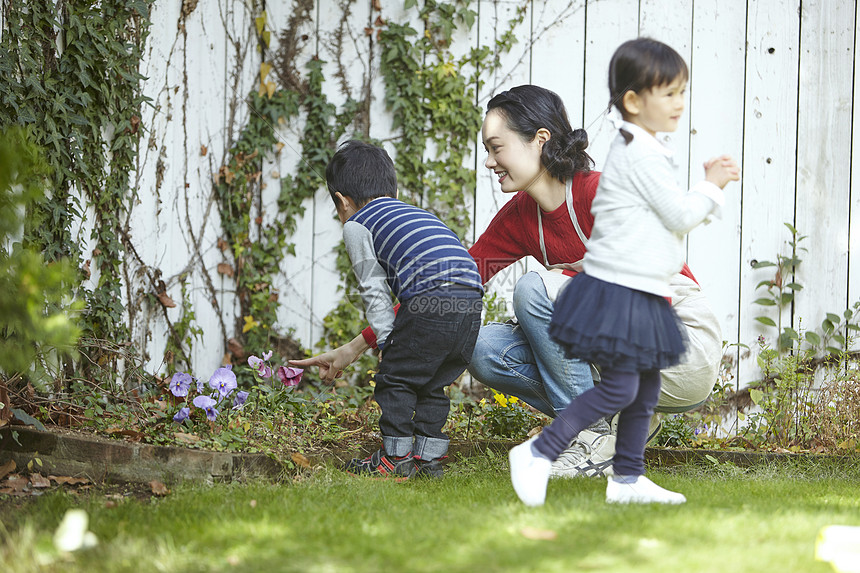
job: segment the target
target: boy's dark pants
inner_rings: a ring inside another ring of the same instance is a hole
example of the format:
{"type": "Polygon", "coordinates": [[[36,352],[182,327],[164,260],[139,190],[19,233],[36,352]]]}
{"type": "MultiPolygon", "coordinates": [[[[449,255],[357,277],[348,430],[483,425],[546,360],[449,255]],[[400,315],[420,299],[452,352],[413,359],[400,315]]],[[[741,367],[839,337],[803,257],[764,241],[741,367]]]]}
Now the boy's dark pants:
{"type": "Polygon", "coordinates": [[[468,289],[465,296],[417,295],[401,305],[383,352],[377,375],[374,396],[381,409],[380,428],[386,453],[392,456],[403,456],[410,453],[424,460],[437,459],[447,454],[448,438],[442,431],[449,411],[450,403],[444,389],[461,375],[471,359],[481,322],[482,302],[479,291],[468,289]]]}

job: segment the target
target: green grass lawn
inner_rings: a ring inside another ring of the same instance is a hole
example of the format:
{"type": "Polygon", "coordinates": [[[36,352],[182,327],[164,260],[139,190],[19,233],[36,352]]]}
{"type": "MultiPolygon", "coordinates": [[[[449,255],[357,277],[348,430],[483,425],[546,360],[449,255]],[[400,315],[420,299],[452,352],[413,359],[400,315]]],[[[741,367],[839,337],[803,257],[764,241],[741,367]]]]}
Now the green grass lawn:
{"type": "Polygon", "coordinates": [[[311,572],[420,571],[469,572],[501,571],[726,572],[828,572],[832,566],[814,560],[815,539],[823,525],[860,525],[860,465],[799,462],[743,470],[730,465],[687,466],[648,473],[655,482],[685,494],[689,502],[681,506],[615,506],[604,503],[605,479],[551,480],[545,507],[528,509],[518,501],[510,485],[505,457],[493,454],[452,461],[444,480],[397,483],[351,477],[331,468],[306,474],[287,484],[189,485],[174,487],[169,495],[147,502],[127,501],[108,508],[103,495],[87,498],[66,494],[49,494],[26,506],[0,541],[0,571],[136,571],[294,571],[311,572]],[[51,538],[66,509],[74,506],[88,510],[91,530],[99,537],[99,546],[60,557],[52,547],[51,538]],[[554,532],[556,538],[547,540],[530,538],[524,531],[554,532]]]}

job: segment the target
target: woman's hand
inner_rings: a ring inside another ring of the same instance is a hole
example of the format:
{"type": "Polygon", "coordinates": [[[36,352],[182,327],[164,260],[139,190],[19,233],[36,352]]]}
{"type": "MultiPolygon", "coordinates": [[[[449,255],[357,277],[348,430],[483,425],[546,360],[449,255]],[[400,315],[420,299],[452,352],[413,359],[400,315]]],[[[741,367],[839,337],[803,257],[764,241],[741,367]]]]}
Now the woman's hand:
{"type": "Polygon", "coordinates": [[[357,360],[369,347],[360,333],[356,338],[344,345],[321,354],[307,359],[289,361],[290,366],[305,368],[315,366],[319,367],[319,374],[322,381],[330,383],[343,374],[343,370],[357,360]]]}

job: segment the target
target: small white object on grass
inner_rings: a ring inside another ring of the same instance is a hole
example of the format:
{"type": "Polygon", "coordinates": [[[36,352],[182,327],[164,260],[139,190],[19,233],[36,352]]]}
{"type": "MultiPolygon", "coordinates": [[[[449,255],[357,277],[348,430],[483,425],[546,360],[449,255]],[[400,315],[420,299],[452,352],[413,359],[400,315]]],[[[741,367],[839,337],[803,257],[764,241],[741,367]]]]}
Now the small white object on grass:
{"type": "Polygon", "coordinates": [[[815,559],[821,561],[830,562],[837,573],[860,573],[860,526],[848,526],[832,525],[823,527],[818,534],[815,546],[815,559]]]}
{"type": "Polygon", "coordinates": [[[64,516],[54,535],[54,545],[60,551],[67,552],[71,552],[96,546],[98,542],[97,538],[94,533],[88,531],[88,515],[86,511],[81,509],[68,509],[64,516]]]}

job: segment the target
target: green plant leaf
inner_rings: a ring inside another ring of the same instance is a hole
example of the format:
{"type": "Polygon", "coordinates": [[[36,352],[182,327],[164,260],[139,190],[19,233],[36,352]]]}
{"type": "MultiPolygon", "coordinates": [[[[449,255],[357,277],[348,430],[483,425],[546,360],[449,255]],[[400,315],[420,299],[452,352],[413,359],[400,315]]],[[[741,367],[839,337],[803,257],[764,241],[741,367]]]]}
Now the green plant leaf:
{"type": "Polygon", "coordinates": [[[836,314],[832,313],[827,313],[826,316],[829,321],[835,324],[837,324],[841,322],[841,318],[836,314]]]}
{"type": "Polygon", "coordinates": [[[755,261],[751,263],[751,267],[754,269],[758,269],[767,267],[778,266],[774,263],[769,261],[755,261]]]}
{"type": "Polygon", "coordinates": [[[754,319],[762,324],[773,327],[777,326],[775,322],[770,318],[765,316],[759,316],[754,319]]]}
{"type": "Polygon", "coordinates": [[[791,282],[784,286],[787,288],[791,289],[795,291],[799,291],[803,289],[804,287],[800,284],[795,282],[791,282]]]}
{"type": "Polygon", "coordinates": [[[804,335],[807,342],[814,346],[818,346],[821,342],[821,339],[819,335],[811,331],[807,331],[804,335]]]}
{"type": "Polygon", "coordinates": [[[754,388],[749,390],[749,394],[751,399],[756,406],[761,405],[764,395],[763,391],[758,389],[754,388]]]}
{"type": "Polygon", "coordinates": [[[794,293],[792,292],[783,292],[780,298],[780,306],[785,305],[790,303],[793,302],[794,298],[794,293]]]}
{"type": "Polygon", "coordinates": [[[767,298],[760,298],[755,300],[753,303],[756,304],[763,306],[776,306],[777,304],[774,300],[767,298]]]}

